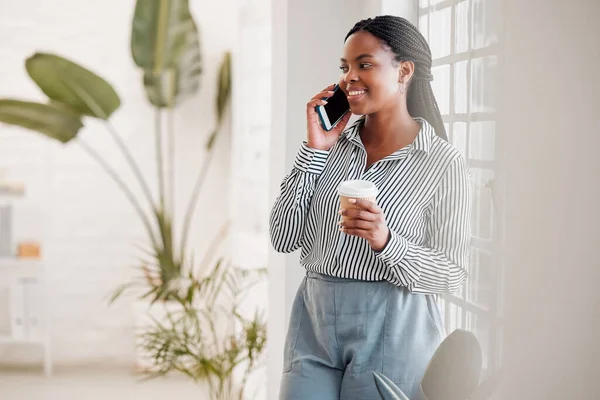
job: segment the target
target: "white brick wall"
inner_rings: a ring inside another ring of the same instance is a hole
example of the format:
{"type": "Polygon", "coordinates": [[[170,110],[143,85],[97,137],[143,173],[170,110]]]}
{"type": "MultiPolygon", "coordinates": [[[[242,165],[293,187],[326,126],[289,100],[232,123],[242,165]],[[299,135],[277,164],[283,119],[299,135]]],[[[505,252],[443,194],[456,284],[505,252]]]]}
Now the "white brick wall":
{"type": "MultiPolygon", "coordinates": [[[[269,246],[268,231],[268,216],[270,209],[270,202],[268,198],[269,142],[271,131],[271,0],[244,0],[239,9],[235,52],[237,56],[234,60],[234,121],[232,139],[231,212],[232,218],[231,253],[235,264],[246,268],[267,267],[269,246]]],[[[252,318],[257,307],[265,312],[268,318],[268,284],[266,280],[254,288],[252,293],[241,303],[241,312],[252,318]]],[[[252,375],[247,387],[247,393],[257,393],[253,399],[266,399],[267,380],[278,381],[278,376],[268,377],[266,368],[262,368],[252,375]]]]}
{"type": "Polygon", "coordinates": [[[269,188],[269,161],[271,125],[271,0],[246,0],[244,6],[240,8],[238,22],[237,55],[235,66],[235,86],[234,102],[235,106],[234,131],[232,138],[232,192],[231,203],[232,217],[235,221],[231,243],[235,251],[235,263],[250,267],[267,267],[269,246],[268,231],[268,218],[270,209],[269,188]]]}
{"type": "MultiPolygon", "coordinates": [[[[19,238],[34,238],[42,241],[45,262],[50,274],[54,311],[52,342],[55,362],[59,364],[75,364],[103,362],[130,364],[133,356],[131,297],[124,299],[109,309],[105,298],[115,286],[129,279],[133,272],[129,267],[139,254],[132,244],[144,242],[143,230],[133,210],[119,190],[97,165],[75,144],[63,146],[31,133],[2,125],[0,129],[0,168],[7,168],[11,177],[25,181],[28,195],[18,208],[17,234],[19,238]]],[[[0,0],[0,97],[16,97],[39,100],[44,99],[24,71],[24,59],[35,51],[54,52],[81,63],[111,82],[121,96],[122,105],[112,120],[151,183],[156,183],[153,146],[153,115],[146,101],[139,72],[132,62],[129,50],[130,26],[135,2],[131,0],[28,0],[12,1],[0,0]]],[[[235,39],[235,19],[223,18],[235,8],[236,0],[191,1],[193,11],[200,25],[204,65],[201,94],[183,105],[176,113],[178,208],[180,218],[183,207],[182,198],[187,198],[203,156],[203,145],[214,124],[213,111],[216,69],[223,51],[232,47],[235,39]]],[[[200,253],[227,217],[230,169],[231,165],[229,127],[218,143],[218,153],[198,208],[190,239],[200,253]]],[[[140,195],[131,173],[101,124],[95,121],[88,121],[81,135],[105,156],[140,195]]],[[[21,347],[0,346],[0,362],[28,359],[38,360],[37,353],[21,347]]]]}

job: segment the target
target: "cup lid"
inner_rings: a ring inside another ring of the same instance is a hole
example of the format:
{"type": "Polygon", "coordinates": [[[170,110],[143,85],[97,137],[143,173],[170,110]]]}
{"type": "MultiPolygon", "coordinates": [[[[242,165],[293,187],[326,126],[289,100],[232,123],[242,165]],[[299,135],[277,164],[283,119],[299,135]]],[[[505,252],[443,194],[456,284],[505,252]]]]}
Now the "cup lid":
{"type": "Polygon", "coordinates": [[[338,195],[347,197],[366,198],[376,197],[378,194],[378,190],[375,184],[369,181],[363,180],[349,180],[341,183],[338,187],[338,195]]]}

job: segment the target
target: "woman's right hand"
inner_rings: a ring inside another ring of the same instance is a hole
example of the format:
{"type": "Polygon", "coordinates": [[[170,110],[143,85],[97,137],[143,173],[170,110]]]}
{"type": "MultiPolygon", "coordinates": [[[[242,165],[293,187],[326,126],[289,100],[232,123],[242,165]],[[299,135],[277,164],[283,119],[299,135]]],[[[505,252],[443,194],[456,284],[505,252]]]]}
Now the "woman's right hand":
{"type": "Polygon", "coordinates": [[[350,111],[346,112],[346,113],[335,127],[331,130],[327,131],[321,126],[316,109],[316,105],[324,105],[328,103],[322,98],[328,98],[332,96],[334,92],[332,90],[336,85],[330,85],[322,91],[314,96],[307,104],[307,143],[308,147],[321,150],[328,150],[334,145],[345,128],[351,115],[350,111]]]}

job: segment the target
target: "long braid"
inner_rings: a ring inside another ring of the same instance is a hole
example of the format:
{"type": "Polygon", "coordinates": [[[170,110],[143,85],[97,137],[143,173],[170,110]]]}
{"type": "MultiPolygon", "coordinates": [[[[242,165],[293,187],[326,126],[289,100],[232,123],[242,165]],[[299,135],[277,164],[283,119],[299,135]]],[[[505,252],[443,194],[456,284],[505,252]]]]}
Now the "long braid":
{"type": "Polygon", "coordinates": [[[416,27],[406,19],[395,16],[386,15],[366,19],[359,22],[350,30],[345,39],[356,32],[365,31],[370,33],[382,41],[395,55],[395,62],[411,61],[416,65],[413,77],[407,88],[407,107],[411,116],[424,118],[433,126],[437,135],[447,140],[446,132],[438,105],[432,90],[431,83],[433,77],[431,73],[432,59],[430,48],[426,40],[416,27]]]}

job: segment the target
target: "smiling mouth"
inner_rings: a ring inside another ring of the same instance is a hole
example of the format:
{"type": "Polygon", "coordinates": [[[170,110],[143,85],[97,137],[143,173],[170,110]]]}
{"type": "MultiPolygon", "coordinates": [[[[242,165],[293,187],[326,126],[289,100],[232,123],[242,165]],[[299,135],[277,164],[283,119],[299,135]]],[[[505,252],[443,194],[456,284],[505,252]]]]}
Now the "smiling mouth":
{"type": "Polygon", "coordinates": [[[362,97],[366,92],[366,90],[362,90],[358,91],[349,91],[347,97],[349,101],[356,100],[362,97]]]}

